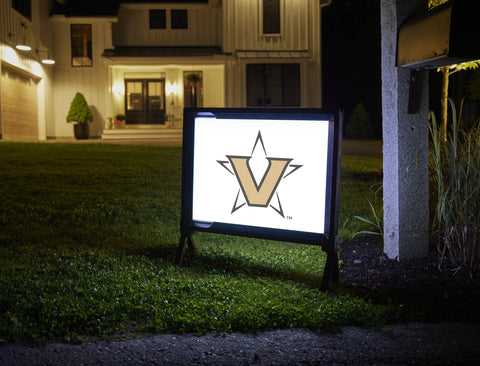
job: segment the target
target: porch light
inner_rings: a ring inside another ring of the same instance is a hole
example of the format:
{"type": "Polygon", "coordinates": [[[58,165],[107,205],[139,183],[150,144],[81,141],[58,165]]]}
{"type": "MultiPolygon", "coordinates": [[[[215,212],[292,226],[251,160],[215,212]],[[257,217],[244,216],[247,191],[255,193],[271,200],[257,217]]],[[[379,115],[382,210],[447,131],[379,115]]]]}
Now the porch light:
{"type": "Polygon", "coordinates": [[[171,84],[167,84],[166,88],[167,94],[168,95],[176,95],[178,90],[177,84],[175,83],[169,83],[171,84]]]}
{"type": "Polygon", "coordinates": [[[124,85],[120,83],[114,83],[112,87],[112,92],[115,94],[120,95],[118,96],[124,95],[125,89],[124,85]]]}

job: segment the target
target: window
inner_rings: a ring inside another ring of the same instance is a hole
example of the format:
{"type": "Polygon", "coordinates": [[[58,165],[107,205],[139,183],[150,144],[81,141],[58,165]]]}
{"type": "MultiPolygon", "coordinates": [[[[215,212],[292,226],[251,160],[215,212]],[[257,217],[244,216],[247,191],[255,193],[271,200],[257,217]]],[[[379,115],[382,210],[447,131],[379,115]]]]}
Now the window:
{"type": "Polygon", "coordinates": [[[125,91],[126,89],[126,106],[127,111],[139,110],[143,110],[144,101],[143,100],[143,85],[142,81],[127,81],[125,91]]]}
{"type": "Polygon", "coordinates": [[[202,71],[189,71],[184,73],[184,107],[203,107],[203,92],[202,83],[203,75],[202,71]]]}
{"type": "Polygon", "coordinates": [[[263,0],[263,34],[281,34],[281,17],[280,0],[263,0]]]}
{"type": "Polygon", "coordinates": [[[150,29],[166,29],[166,11],[163,9],[159,10],[155,9],[151,9],[150,11],[149,9],[149,19],[150,29]]]}
{"type": "MultiPolygon", "coordinates": [[[[188,29],[188,14],[187,10],[183,9],[178,9],[174,10],[168,10],[170,19],[170,24],[168,27],[171,29],[188,29]]],[[[149,25],[150,29],[167,29],[167,10],[163,9],[149,9],[149,25]]]]}
{"type": "Polygon", "coordinates": [[[300,106],[300,64],[247,64],[247,106],[300,106]]]}
{"type": "Polygon", "coordinates": [[[171,10],[171,28],[174,29],[187,29],[188,27],[188,15],[187,10],[171,10]]]}
{"type": "Polygon", "coordinates": [[[91,25],[85,25],[71,24],[71,46],[72,62],[72,66],[76,67],[93,66],[92,51],[92,29],[91,25]]]}
{"type": "Polygon", "coordinates": [[[31,0],[12,0],[12,8],[14,9],[21,14],[26,18],[30,20],[32,20],[31,9],[31,0]]]}

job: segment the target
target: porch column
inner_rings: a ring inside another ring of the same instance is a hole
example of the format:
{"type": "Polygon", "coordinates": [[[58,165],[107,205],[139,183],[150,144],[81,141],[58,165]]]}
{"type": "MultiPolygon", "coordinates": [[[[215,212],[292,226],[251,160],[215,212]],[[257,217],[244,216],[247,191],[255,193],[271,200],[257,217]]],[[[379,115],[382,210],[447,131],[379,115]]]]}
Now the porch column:
{"type": "Polygon", "coordinates": [[[408,114],[408,108],[411,70],[396,67],[397,32],[402,22],[421,6],[426,6],[427,0],[381,0],[381,48],[383,139],[383,164],[384,228],[384,251],[390,259],[404,260],[424,256],[428,254],[429,204],[428,155],[428,77],[427,71],[419,71],[420,80],[418,94],[420,105],[419,111],[413,114],[408,114]]]}

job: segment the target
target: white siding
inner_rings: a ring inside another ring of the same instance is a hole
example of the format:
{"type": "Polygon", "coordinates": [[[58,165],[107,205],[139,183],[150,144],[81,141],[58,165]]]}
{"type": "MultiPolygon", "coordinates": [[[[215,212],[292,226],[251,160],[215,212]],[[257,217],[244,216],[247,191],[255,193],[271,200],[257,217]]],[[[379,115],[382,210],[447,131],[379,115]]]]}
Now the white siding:
{"type": "Polygon", "coordinates": [[[51,5],[49,0],[40,0],[32,1],[32,19],[27,19],[11,7],[12,0],[0,0],[0,39],[14,47],[16,42],[25,40],[26,43],[31,46],[32,50],[24,54],[28,57],[37,58],[34,50],[51,50],[52,41],[51,37],[50,26],[48,15],[51,5]]]}
{"type": "Polygon", "coordinates": [[[11,0],[0,0],[0,59],[2,63],[11,65],[33,76],[38,82],[37,86],[38,102],[38,123],[39,139],[46,139],[47,131],[51,124],[53,112],[51,83],[52,77],[53,67],[43,65],[39,61],[48,54],[53,57],[50,22],[48,17],[51,4],[50,0],[40,0],[32,1],[31,15],[31,19],[26,18],[12,8],[12,4],[11,0]],[[33,49],[30,51],[18,51],[14,48],[18,41],[24,41],[33,49]]]}
{"type": "Polygon", "coordinates": [[[24,17],[19,13],[12,9],[11,4],[11,0],[0,0],[0,34],[1,38],[13,46],[17,41],[25,39],[25,40],[32,48],[34,50],[36,45],[35,34],[33,27],[32,21],[24,17]],[[22,27],[22,22],[26,26],[22,27]]]}
{"type": "Polygon", "coordinates": [[[73,127],[65,121],[71,101],[77,91],[83,93],[92,109],[95,120],[91,127],[91,136],[100,136],[106,119],[123,111],[124,95],[112,93],[112,86],[123,85],[124,73],[164,73],[167,83],[176,83],[179,89],[173,105],[168,102],[167,113],[181,114],[183,106],[183,72],[187,70],[198,70],[203,72],[204,107],[244,107],[246,103],[246,77],[245,72],[247,63],[282,63],[293,62],[301,64],[301,105],[307,107],[321,107],[321,73],[320,32],[321,12],[319,0],[283,0],[282,35],[266,36],[261,35],[261,0],[210,0],[208,4],[181,4],[129,3],[121,4],[117,18],[67,18],[60,16],[48,17],[51,0],[32,0],[32,21],[26,19],[11,8],[11,0],[0,0],[0,57],[3,63],[11,64],[33,75],[40,79],[38,90],[39,132],[49,137],[73,137],[73,127]],[[223,51],[233,55],[196,58],[130,58],[106,60],[102,56],[103,51],[117,46],[221,46],[223,51]],[[71,67],[70,26],[72,24],[92,24],[93,67],[71,67]],[[297,59],[273,57],[253,52],[256,58],[243,59],[235,52],[240,51],[308,51],[297,59]],[[188,9],[188,30],[172,30],[170,24],[170,13],[171,9],[188,9]],[[166,10],[167,30],[149,29],[149,12],[150,8],[166,10]],[[32,46],[33,51],[26,53],[16,52],[11,34],[23,36],[32,46]],[[44,66],[38,62],[41,58],[34,53],[36,49],[46,50],[56,61],[55,66],[44,66]]]}
{"type": "Polygon", "coordinates": [[[311,36],[309,29],[309,24],[319,24],[319,12],[318,1],[310,0],[283,0],[282,35],[265,36],[262,34],[260,17],[261,11],[261,0],[244,0],[240,1],[230,0],[224,0],[224,19],[223,24],[224,30],[224,50],[228,52],[233,52],[236,50],[308,50],[311,44],[311,36]]]}
{"type": "Polygon", "coordinates": [[[187,6],[183,7],[180,4],[176,9],[188,9],[188,29],[171,29],[169,16],[171,7],[163,8],[167,11],[166,15],[167,29],[149,29],[149,9],[144,7],[138,9],[122,6],[119,11],[118,16],[118,23],[113,24],[113,37],[115,46],[132,46],[216,46],[220,45],[221,37],[221,31],[219,25],[219,15],[208,6],[190,8],[187,6]]]}
{"type": "Polygon", "coordinates": [[[109,27],[109,21],[98,20],[92,23],[87,19],[74,19],[67,22],[58,20],[54,24],[54,35],[55,49],[58,50],[54,78],[55,128],[55,137],[73,137],[73,126],[65,121],[72,100],[77,92],[81,92],[85,96],[94,116],[94,121],[90,126],[90,137],[101,136],[107,117],[107,102],[111,97],[108,80],[108,67],[101,55],[105,48],[109,46],[108,39],[105,35],[109,27]],[[92,24],[92,48],[93,67],[71,67],[70,24],[92,24]]]}
{"type": "Polygon", "coordinates": [[[223,66],[216,69],[207,69],[203,71],[204,83],[203,82],[204,88],[204,107],[225,107],[225,89],[224,70],[223,66]]]}
{"type": "Polygon", "coordinates": [[[234,54],[239,51],[254,51],[247,53],[249,58],[240,58],[226,65],[226,105],[230,107],[246,107],[246,64],[251,63],[299,63],[301,68],[301,107],[321,107],[321,20],[321,9],[319,0],[281,0],[283,15],[281,19],[281,34],[268,36],[262,34],[261,23],[262,0],[223,0],[223,50],[234,54]],[[277,57],[275,52],[266,53],[262,51],[303,51],[295,53],[291,53],[292,57],[277,57]]]}
{"type": "Polygon", "coordinates": [[[69,137],[73,136],[73,127],[65,121],[71,103],[77,91],[82,92],[94,115],[94,121],[90,126],[90,136],[100,136],[106,119],[106,95],[108,91],[108,72],[99,68],[86,70],[82,68],[84,70],[65,70],[57,72],[54,79],[55,87],[54,93],[55,103],[55,136],[60,137],[69,137]]]}

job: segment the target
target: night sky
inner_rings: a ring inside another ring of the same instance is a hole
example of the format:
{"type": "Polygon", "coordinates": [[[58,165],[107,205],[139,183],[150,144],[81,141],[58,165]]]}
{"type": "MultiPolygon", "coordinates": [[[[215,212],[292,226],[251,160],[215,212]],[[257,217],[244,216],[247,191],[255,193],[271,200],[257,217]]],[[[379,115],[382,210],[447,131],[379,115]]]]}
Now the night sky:
{"type": "Polygon", "coordinates": [[[323,60],[323,103],[326,110],[333,112],[343,109],[345,114],[345,123],[347,123],[354,107],[360,102],[364,104],[371,118],[371,122],[375,131],[375,138],[381,138],[381,86],[380,51],[380,0],[333,0],[331,5],[324,8],[322,12],[322,22],[323,42],[322,46],[323,60]]]}

